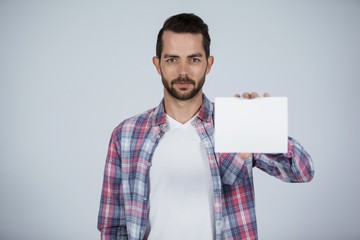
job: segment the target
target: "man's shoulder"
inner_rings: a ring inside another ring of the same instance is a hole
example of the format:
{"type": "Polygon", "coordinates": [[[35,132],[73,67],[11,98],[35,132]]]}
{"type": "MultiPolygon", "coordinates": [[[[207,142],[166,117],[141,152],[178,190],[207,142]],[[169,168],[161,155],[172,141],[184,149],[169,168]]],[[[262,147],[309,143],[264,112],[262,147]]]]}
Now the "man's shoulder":
{"type": "Polygon", "coordinates": [[[139,114],[133,116],[124,120],[118,125],[115,127],[114,132],[119,133],[123,131],[132,131],[136,128],[142,128],[147,126],[153,115],[156,109],[156,107],[149,109],[139,114]]]}

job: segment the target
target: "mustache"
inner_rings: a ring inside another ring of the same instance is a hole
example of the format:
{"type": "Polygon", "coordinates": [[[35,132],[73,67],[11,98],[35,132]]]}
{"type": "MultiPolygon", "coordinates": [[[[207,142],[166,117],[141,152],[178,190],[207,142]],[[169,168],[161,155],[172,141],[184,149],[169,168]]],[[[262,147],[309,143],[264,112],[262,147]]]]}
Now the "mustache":
{"type": "Polygon", "coordinates": [[[194,80],[186,76],[179,76],[179,77],[171,81],[171,85],[175,84],[184,83],[195,85],[196,84],[194,80]]]}

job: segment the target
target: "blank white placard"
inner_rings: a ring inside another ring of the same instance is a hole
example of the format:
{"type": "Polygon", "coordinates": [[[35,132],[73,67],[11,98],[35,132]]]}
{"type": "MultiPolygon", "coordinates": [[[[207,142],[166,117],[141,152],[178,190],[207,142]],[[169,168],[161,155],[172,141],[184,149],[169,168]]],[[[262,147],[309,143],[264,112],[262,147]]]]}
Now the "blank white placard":
{"type": "Polygon", "coordinates": [[[219,97],[215,99],[215,134],[214,138],[215,144],[215,152],[237,152],[260,153],[286,153],[288,150],[288,116],[287,97],[268,97],[252,99],[246,99],[231,97],[219,97]]]}

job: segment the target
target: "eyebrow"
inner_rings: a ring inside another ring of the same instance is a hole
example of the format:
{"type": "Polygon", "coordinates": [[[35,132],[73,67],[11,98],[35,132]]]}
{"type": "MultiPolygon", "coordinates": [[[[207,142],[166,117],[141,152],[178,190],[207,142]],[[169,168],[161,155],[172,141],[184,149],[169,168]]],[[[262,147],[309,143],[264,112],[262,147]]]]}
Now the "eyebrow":
{"type": "Polygon", "coordinates": [[[187,57],[188,58],[201,57],[203,57],[203,54],[199,53],[195,53],[197,54],[193,54],[187,57]]]}
{"type": "MultiPolygon", "coordinates": [[[[188,56],[187,57],[187,58],[202,57],[203,57],[203,54],[199,53],[194,53],[196,54],[192,54],[188,56]]],[[[180,56],[172,54],[166,54],[165,53],[164,58],[179,58],[180,56]]]]}
{"type": "Polygon", "coordinates": [[[166,54],[165,53],[164,58],[179,58],[179,56],[178,55],[166,54]]]}

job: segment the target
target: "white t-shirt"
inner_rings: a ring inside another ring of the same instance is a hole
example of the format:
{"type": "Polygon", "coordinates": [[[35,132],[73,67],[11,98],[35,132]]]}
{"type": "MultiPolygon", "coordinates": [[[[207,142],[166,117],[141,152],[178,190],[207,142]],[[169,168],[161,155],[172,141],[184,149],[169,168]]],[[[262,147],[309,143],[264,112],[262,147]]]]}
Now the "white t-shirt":
{"type": "Polygon", "coordinates": [[[150,170],[150,202],[149,225],[147,233],[148,240],[184,240],[209,240],[214,239],[214,223],[213,190],[209,161],[204,147],[194,125],[191,124],[195,117],[183,125],[167,115],[167,121],[169,128],[160,141],[154,153],[152,161],[152,166],[150,170]]]}

